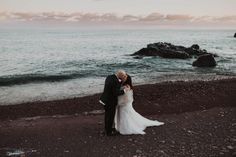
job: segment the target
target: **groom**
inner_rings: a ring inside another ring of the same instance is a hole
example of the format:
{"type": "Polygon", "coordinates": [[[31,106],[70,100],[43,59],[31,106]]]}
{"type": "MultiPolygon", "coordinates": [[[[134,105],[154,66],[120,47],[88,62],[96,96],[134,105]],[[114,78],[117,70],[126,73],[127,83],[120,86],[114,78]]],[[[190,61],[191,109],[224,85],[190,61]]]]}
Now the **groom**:
{"type": "Polygon", "coordinates": [[[118,97],[119,95],[123,95],[126,91],[130,89],[130,87],[126,87],[123,89],[121,89],[122,82],[125,82],[127,78],[127,75],[125,71],[123,70],[118,70],[116,74],[110,75],[106,77],[105,83],[104,90],[100,98],[100,100],[99,102],[104,105],[105,113],[105,134],[108,136],[112,136],[116,134],[116,131],[112,128],[114,120],[116,109],[116,108],[118,101],[118,97]]]}

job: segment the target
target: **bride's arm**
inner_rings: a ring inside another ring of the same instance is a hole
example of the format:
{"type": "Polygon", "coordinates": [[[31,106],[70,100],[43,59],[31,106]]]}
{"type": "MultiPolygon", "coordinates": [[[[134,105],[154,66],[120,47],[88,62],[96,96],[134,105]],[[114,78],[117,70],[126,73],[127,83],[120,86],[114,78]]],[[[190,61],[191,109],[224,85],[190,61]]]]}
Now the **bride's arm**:
{"type": "Polygon", "coordinates": [[[113,88],[114,91],[113,92],[118,96],[123,95],[125,92],[123,88],[122,90],[119,86],[115,86],[117,87],[113,88]]]}
{"type": "Polygon", "coordinates": [[[118,97],[118,105],[120,106],[124,106],[130,103],[131,102],[133,102],[133,90],[131,89],[127,89],[127,92],[125,94],[118,97]]]}

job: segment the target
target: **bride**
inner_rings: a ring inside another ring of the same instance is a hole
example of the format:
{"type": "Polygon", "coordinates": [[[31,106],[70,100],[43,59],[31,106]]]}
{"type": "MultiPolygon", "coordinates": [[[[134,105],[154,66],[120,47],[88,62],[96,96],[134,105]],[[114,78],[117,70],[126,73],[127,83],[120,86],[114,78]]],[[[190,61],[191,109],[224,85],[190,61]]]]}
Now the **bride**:
{"type": "Polygon", "coordinates": [[[133,90],[131,78],[128,74],[127,77],[127,78],[122,87],[129,86],[130,88],[130,90],[126,91],[125,94],[122,95],[118,97],[118,104],[116,108],[116,112],[114,121],[115,123],[115,129],[120,132],[120,134],[124,135],[135,134],[145,134],[144,130],[145,130],[146,127],[153,126],[159,126],[164,124],[165,123],[154,120],[150,120],[142,116],[138,113],[136,112],[132,106],[133,100],[133,90]]]}

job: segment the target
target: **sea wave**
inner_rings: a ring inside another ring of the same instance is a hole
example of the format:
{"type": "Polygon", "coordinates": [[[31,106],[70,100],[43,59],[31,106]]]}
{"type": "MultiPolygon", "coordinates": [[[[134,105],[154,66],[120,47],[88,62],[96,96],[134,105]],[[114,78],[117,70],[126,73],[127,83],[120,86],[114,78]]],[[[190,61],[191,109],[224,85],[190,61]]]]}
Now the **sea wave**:
{"type": "Polygon", "coordinates": [[[46,74],[28,74],[16,75],[12,75],[4,76],[0,77],[0,86],[9,86],[23,84],[31,83],[44,82],[55,82],[62,81],[70,79],[80,78],[85,77],[89,74],[87,73],[72,73],[70,74],[52,74],[54,75],[46,74]]]}

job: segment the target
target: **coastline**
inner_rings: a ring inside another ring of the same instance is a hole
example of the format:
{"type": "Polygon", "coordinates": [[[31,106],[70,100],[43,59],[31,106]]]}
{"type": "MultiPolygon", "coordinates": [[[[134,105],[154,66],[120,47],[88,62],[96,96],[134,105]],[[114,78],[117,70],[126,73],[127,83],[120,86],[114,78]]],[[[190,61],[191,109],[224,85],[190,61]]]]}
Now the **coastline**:
{"type": "Polygon", "coordinates": [[[187,156],[199,156],[203,157],[214,156],[235,156],[236,152],[236,140],[235,136],[236,126],[236,110],[235,106],[236,98],[236,79],[226,79],[224,80],[183,82],[183,81],[141,85],[134,87],[135,94],[134,95],[135,100],[134,105],[135,110],[147,118],[164,122],[164,126],[146,128],[146,135],[136,135],[108,137],[103,135],[102,131],[104,126],[103,121],[104,116],[102,111],[102,107],[98,102],[100,93],[93,95],[80,98],[41,102],[37,102],[6,106],[0,106],[0,156],[8,156],[5,154],[19,154],[15,156],[45,157],[60,156],[74,157],[75,156],[114,156],[123,157],[134,156],[138,157],[149,156],[174,156],[178,157],[187,156]]]}
{"type": "MultiPolygon", "coordinates": [[[[84,78],[82,82],[77,79],[73,80],[68,84],[62,82],[58,82],[46,84],[40,84],[22,85],[6,87],[0,87],[0,90],[2,90],[2,95],[0,92],[0,106],[13,105],[38,102],[54,101],[84,97],[93,95],[102,92],[104,86],[104,82],[105,76],[99,80],[94,80],[89,83],[81,85],[85,80],[84,78]]],[[[193,74],[161,74],[150,76],[147,78],[141,78],[137,76],[132,75],[134,86],[170,82],[177,82],[182,81],[186,82],[199,81],[212,81],[219,80],[232,79],[236,78],[236,75],[230,75],[208,74],[197,74],[191,73],[193,74]]]]}
{"type": "MultiPolygon", "coordinates": [[[[217,106],[225,107],[230,106],[235,107],[236,97],[236,78],[229,78],[231,79],[226,79],[203,81],[196,80],[194,81],[184,81],[164,82],[152,84],[138,85],[134,87],[134,108],[142,114],[164,114],[178,113],[196,110],[201,110],[211,108],[217,106]]],[[[29,102],[20,104],[10,105],[4,105],[0,106],[0,119],[13,119],[25,117],[43,116],[60,115],[68,115],[79,114],[96,110],[103,110],[102,106],[98,102],[101,92],[93,95],[75,98],[63,99],[64,100],[43,101],[29,102]]]]}

